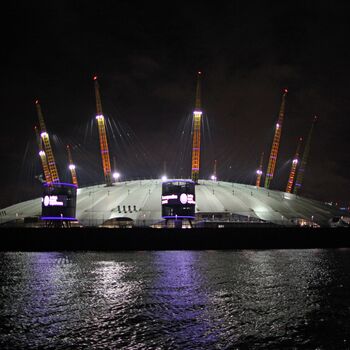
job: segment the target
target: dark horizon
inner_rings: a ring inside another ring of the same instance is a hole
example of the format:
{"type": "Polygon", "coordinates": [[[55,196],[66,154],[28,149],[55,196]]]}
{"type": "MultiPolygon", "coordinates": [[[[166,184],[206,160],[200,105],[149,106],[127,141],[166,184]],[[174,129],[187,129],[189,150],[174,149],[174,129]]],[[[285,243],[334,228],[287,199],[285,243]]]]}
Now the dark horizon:
{"type": "Polygon", "coordinates": [[[75,3],[7,5],[4,11],[10,20],[4,45],[5,63],[3,77],[3,123],[0,134],[2,172],[0,208],[41,195],[40,182],[34,177],[42,172],[33,127],[38,124],[34,101],[40,100],[62,180],[69,181],[65,146],[70,143],[80,186],[103,181],[95,116],[95,103],[92,77],[95,73],[99,76],[104,113],[106,117],[112,166],[115,157],[118,170],[125,179],[161,177],[165,160],[168,177],[190,177],[190,127],[195,95],[196,71],[203,71],[202,96],[204,118],[200,178],[210,178],[216,158],[218,179],[253,184],[261,153],[265,152],[264,173],[266,169],[283,89],[288,88],[286,114],[277,166],[271,189],[285,190],[291,163],[299,136],[306,138],[314,115],[319,117],[314,133],[301,195],[323,201],[337,202],[342,206],[349,205],[350,187],[349,120],[350,101],[348,87],[350,50],[345,43],[349,32],[346,5],[281,4],[277,7],[260,4],[244,5],[238,2],[227,2],[220,7],[207,5],[199,8],[192,4],[179,3],[168,8],[121,3],[95,6],[75,3]]]}

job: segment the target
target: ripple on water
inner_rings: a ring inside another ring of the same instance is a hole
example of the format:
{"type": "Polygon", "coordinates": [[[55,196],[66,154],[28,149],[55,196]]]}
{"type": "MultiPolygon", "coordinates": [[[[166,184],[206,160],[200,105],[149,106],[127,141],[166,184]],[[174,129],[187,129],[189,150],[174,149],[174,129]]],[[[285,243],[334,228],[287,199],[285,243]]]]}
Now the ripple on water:
{"type": "Polygon", "coordinates": [[[163,348],[182,349],[269,348],[327,348],[348,349],[350,329],[350,250],[276,250],[272,251],[174,251],[114,253],[0,253],[0,348],[37,348],[44,347],[57,349],[106,347],[132,349],[163,348]]]}

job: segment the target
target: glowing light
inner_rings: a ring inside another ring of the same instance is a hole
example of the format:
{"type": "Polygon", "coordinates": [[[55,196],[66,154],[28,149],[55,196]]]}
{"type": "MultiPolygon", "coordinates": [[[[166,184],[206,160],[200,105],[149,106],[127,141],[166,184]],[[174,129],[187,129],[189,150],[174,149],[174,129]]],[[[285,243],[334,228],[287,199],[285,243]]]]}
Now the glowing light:
{"type": "Polygon", "coordinates": [[[278,122],[276,125],[276,128],[279,128],[280,126],[278,122]]]}
{"type": "Polygon", "coordinates": [[[70,170],[74,170],[75,169],[75,165],[74,164],[70,164],[69,167],[70,170]]]}
{"type": "Polygon", "coordinates": [[[168,219],[175,219],[173,218],[180,219],[193,219],[196,217],[194,216],[183,216],[175,215],[173,216],[163,216],[163,218],[168,219]]]}
{"type": "Polygon", "coordinates": [[[97,80],[97,76],[95,75],[93,78],[93,80],[97,80]]]}
{"type": "Polygon", "coordinates": [[[262,173],[262,170],[259,169],[255,172],[259,175],[262,175],[263,171],[262,173]]]}
{"type": "Polygon", "coordinates": [[[76,221],[77,219],[73,217],[66,217],[60,216],[62,217],[41,217],[42,220],[61,220],[72,221],[76,221]]]}
{"type": "Polygon", "coordinates": [[[57,182],[56,182],[49,184],[45,183],[44,186],[48,187],[52,187],[54,184],[54,187],[66,186],[70,187],[77,188],[77,185],[76,185],[69,183],[57,182]]]}
{"type": "Polygon", "coordinates": [[[62,206],[65,204],[61,201],[58,201],[58,196],[53,196],[55,195],[50,196],[46,195],[42,200],[43,203],[45,207],[50,206],[62,206]]]}
{"type": "Polygon", "coordinates": [[[104,118],[104,116],[102,115],[96,115],[96,119],[99,120],[103,120],[104,118]]]}
{"type": "Polygon", "coordinates": [[[286,87],[284,90],[284,93],[288,93],[288,89],[286,87]]]}
{"type": "Polygon", "coordinates": [[[177,200],[179,199],[182,204],[193,204],[197,203],[194,200],[194,196],[195,195],[191,194],[182,193],[179,198],[177,194],[166,195],[162,196],[162,204],[168,204],[169,202],[169,200],[177,200]]]}
{"type": "Polygon", "coordinates": [[[167,180],[167,176],[165,175],[164,174],[161,178],[162,181],[166,181],[167,180]]]}
{"type": "Polygon", "coordinates": [[[194,197],[193,194],[187,194],[187,203],[190,204],[195,204],[195,202],[193,198],[194,197]]]}
{"type": "Polygon", "coordinates": [[[48,133],[47,132],[43,132],[39,135],[43,138],[44,138],[48,137],[48,133]]]}
{"type": "Polygon", "coordinates": [[[184,193],[183,192],[180,196],[180,201],[182,204],[186,204],[188,200],[188,198],[186,194],[184,193]]]}
{"type": "Polygon", "coordinates": [[[174,194],[170,195],[166,195],[162,196],[162,200],[164,200],[177,199],[178,197],[178,195],[174,194]]]}
{"type": "Polygon", "coordinates": [[[298,163],[298,159],[294,159],[293,162],[293,164],[297,164],[298,163]]]}
{"type": "Polygon", "coordinates": [[[200,116],[201,114],[202,116],[202,111],[197,111],[196,109],[193,113],[196,115],[200,116]]]}
{"type": "Polygon", "coordinates": [[[39,156],[42,156],[40,157],[45,156],[45,152],[42,150],[40,151],[39,152],[39,156]]]}
{"type": "Polygon", "coordinates": [[[218,178],[214,175],[212,175],[211,178],[211,180],[216,181],[217,179],[218,178]]]}
{"type": "Polygon", "coordinates": [[[120,176],[121,175],[117,172],[114,172],[113,175],[112,175],[115,180],[117,180],[120,176]]]}

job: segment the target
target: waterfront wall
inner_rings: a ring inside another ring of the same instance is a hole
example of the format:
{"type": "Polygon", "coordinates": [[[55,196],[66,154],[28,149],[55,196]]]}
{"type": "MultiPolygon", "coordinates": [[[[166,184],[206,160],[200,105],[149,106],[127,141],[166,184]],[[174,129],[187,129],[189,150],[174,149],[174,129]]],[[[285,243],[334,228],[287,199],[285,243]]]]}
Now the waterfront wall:
{"type": "Polygon", "coordinates": [[[238,249],[269,249],[312,248],[350,248],[350,228],[325,229],[321,228],[238,228],[227,229],[136,229],[76,228],[0,228],[0,251],[85,251],[150,250],[215,250],[238,249]]]}

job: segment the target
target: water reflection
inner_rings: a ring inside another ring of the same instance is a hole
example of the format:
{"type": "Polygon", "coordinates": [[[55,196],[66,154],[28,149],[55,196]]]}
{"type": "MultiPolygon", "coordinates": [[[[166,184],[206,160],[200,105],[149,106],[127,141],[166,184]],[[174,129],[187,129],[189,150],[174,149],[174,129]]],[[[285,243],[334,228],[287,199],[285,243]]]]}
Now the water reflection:
{"type": "Polygon", "coordinates": [[[10,294],[5,293],[1,299],[5,298],[2,307],[3,312],[1,316],[6,316],[7,335],[16,334],[16,345],[21,344],[28,346],[34,346],[38,344],[36,340],[39,334],[40,345],[49,344],[47,335],[58,336],[62,325],[66,325],[70,318],[70,314],[75,305],[66,295],[70,296],[71,279],[68,271],[69,265],[62,254],[52,253],[47,254],[43,253],[32,253],[18,254],[10,253],[5,258],[8,270],[3,274],[6,279],[6,284],[12,288],[10,294]]]}
{"type": "Polygon", "coordinates": [[[277,250],[273,251],[190,251],[103,253],[0,253],[0,348],[105,348],[141,349],[145,348],[198,349],[229,348],[349,348],[350,322],[350,250],[277,250]]]}
{"type": "Polygon", "coordinates": [[[185,346],[194,343],[198,345],[202,344],[208,346],[215,343],[217,339],[215,329],[216,320],[210,319],[207,314],[206,306],[208,303],[208,295],[206,292],[206,285],[207,283],[201,260],[201,253],[190,251],[174,251],[172,252],[158,252],[154,254],[154,266],[157,273],[157,277],[154,282],[154,290],[152,294],[153,300],[157,302],[159,306],[154,315],[156,322],[161,325],[160,329],[163,334],[163,338],[169,346],[176,344],[179,346],[185,346]]]}

